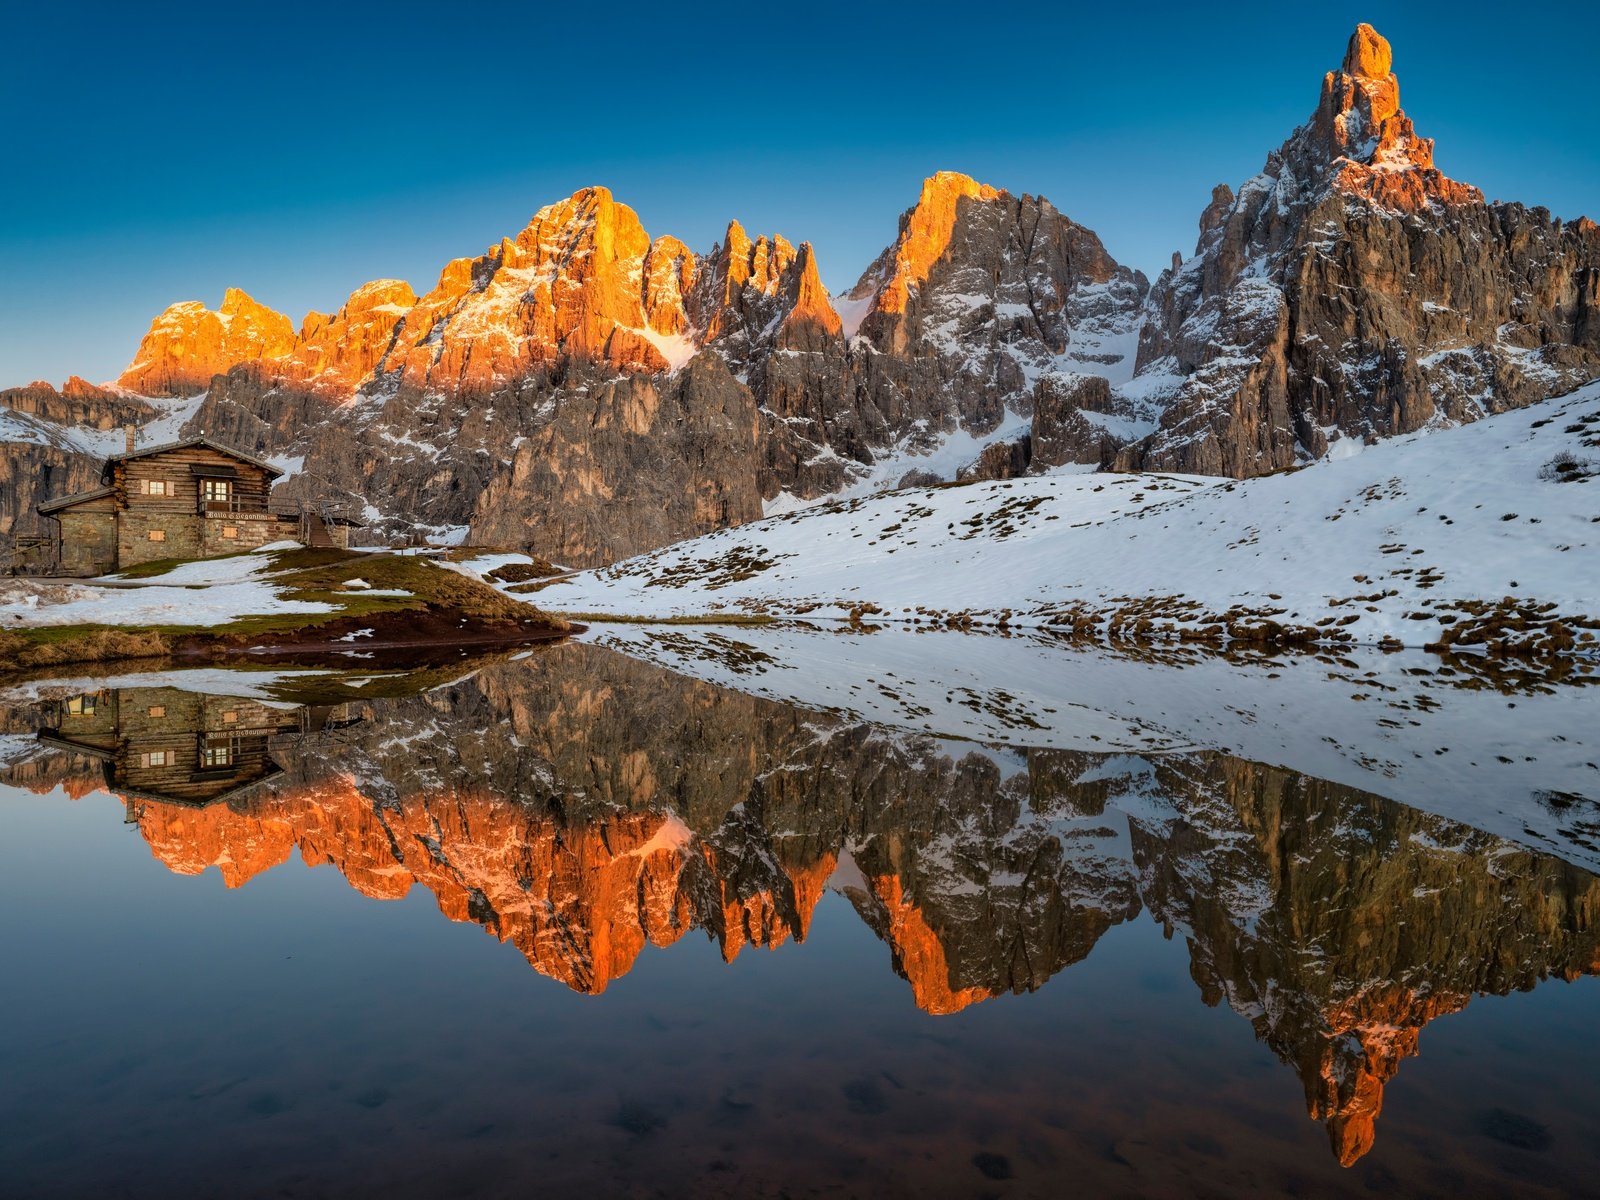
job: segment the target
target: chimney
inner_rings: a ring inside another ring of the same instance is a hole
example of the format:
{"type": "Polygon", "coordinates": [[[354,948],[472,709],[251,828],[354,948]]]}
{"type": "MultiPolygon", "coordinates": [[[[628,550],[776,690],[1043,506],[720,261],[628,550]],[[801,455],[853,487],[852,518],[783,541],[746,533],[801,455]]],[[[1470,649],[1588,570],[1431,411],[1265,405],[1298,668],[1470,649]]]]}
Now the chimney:
{"type": "Polygon", "coordinates": [[[136,428],[132,424],[125,426],[126,453],[130,455],[135,452],[136,440],[136,428]]]}

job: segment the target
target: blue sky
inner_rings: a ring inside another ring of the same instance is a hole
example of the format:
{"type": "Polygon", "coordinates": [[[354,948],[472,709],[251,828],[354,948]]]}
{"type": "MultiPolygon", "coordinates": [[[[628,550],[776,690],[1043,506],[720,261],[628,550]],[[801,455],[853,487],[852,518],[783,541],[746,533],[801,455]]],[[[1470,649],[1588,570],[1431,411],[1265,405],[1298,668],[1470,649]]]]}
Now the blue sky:
{"type": "Polygon", "coordinates": [[[1086,14],[1061,5],[818,3],[781,9],[713,4],[442,5],[389,2],[327,6],[6,4],[7,64],[0,76],[0,386],[76,373],[98,381],[117,375],[158,310],[182,298],[216,304],[231,284],[299,320],[307,308],[331,309],[366,279],[399,276],[426,291],[444,262],[518,231],[540,205],[600,182],[637,210],[651,235],[671,233],[705,250],[735,216],[749,229],[814,242],[825,284],[844,289],[889,240],[925,174],[953,168],[1014,192],[1041,194],[1099,233],[1115,257],[1153,274],[1194,241],[1196,220],[1215,182],[1240,183],[1314,106],[1322,73],[1337,66],[1351,28],[1367,19],[1392,41],[1404,105],[1447,173],[1502,198],[1600,218],[1600,134],[1592,57],[1600,38],[1600,5],[1542,8],[1539,21],[1511,21],[1503,4],[1099,4],[1086,14]]]}

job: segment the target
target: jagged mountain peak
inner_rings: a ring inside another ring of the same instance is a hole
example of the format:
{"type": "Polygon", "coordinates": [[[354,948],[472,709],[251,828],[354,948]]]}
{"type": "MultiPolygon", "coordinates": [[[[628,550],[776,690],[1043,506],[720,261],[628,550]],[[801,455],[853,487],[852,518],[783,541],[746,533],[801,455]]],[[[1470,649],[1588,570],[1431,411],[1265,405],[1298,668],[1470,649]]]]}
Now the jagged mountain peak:
{"type": "Polygon", "coordinates": [[[1340,69],[1325,75],[1317,108],[1310,122],[1289,139],[1276,157],[1298,173],[1391,210],[1413,211],[1435,204],[1482,203],[1480,190],[1448,179],[1433,165],[1434,140],[1417,136],[1412,122],[1400,108],[1400,92],[1390,45],[1371,25],[1361,24],[1352,35],[1340,69]]]}
{"type": "Polygon", "coordinates": [[[118,379],[119,386],[144,395],[191,395],[204,390],[214,375],[241,361],[284,354],[293,348],[297,335],[287,316],[259,303],[241,289],[229,287],[220,306],[215,312],[197,300],[174,303],[156,317],[140,345],[131,364],[118,379]]]}
{"type": "Polygon", "coordinates": [[[1433,165],[1433,141],[1419,136],[1402,108],[1390,45],[1369,25],[1353,34],[1339,69],[1325,74],[1316,110],[1237,192],[1219,185],[1202,215],[1196,254],[1163,275],[1151,293],[1139,348],[1136,392],[1162,405],[1161,427],[1152,437],[1119,453],[1120,466],[1249,476],[1355,448],[1378,438],[1476,418],[1560,393],[1600,374],[1600,311],[1592,283],[1600,242],[1580,221],[1564,226],[1539,209],[1486,203],[1479,189],[1449,179],[1433,165]]]}
{"type": "Polygon", "coordinates": [[[779,348],[810,350],[822,348],[828,338],[836,338],[842,333],[842,321],[830,300],[826,289],[821,282],[812,245],[809,241],[801,243],[781,281],[782,306],[787,310],[778,333],[779,348]]]}
{"type": "Polygon", "coordinates": [[[952,171],[940,171],[924,179],[917,202],[902,214],[896,239],[864,273],[846,295],[848,299],[858,301],[871,297],[873,311],[904,312],[911,291],[922,282],[948,247],[959,214],[961,201],[992,202],[1007,193],[984,184],[965,174],[952,171]]]}
{"type": "Polygon", "coordinates": [[[1392,51],[1389,43],[1371,24],[1361,23],[1352,34],[1342,68],[1346,74],[1380,80],[1390,78],[1392,66],[1392,51]]]}

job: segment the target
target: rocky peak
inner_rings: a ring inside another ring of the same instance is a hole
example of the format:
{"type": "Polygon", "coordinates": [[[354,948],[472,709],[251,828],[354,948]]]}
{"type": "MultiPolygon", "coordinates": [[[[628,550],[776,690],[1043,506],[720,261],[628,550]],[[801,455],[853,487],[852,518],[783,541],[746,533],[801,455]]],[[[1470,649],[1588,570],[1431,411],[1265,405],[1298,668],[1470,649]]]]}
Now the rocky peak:
{"type": "Polygon", "coordinates": [[[1400,108],[1399,85],[1392,68],[1392,53],[1388,42],[1370,25],[1361,24],[1350,39],[1341,70],[1327,73],[1314,117],[1279,152],[1283,159],[1313,176],[1325,176],[1334,187],[1393,210],[1412,211],[1434,203],[1451,204],[1481,203],[1483,198],[1478,189],[1449,180],[1433,166],[1433,140],[1416,136],[1413,124],[1400,108]]]}
{"type": "Polygon", "coordinates": [[[703,260],[695,290],[688,300],[690,318],[703,344],[714,345],[736,369],[746,370],[773,348],[817,349],[819,337],[838,336],[841,323],[818,276],[814,253],[808,242],[797,250],[787,239],[775,234],[751,238],[737,220],[730,221],[724,238],[703,260]]]}
{"type": "Polygon", "coordinates": [[[105,389],[92,384],[77,375],[71,375],[65,382],[61,390],[61,395],[69,399],[94,401],[105,399],[111,394],[105,389]]]}
{"type": "Polygon", "coordinates": [[[688,327],[682,296],[695,278],[694,256],[675,238],[650,239],[632,208],[616,201],[606,187],[589,187],[540,209],[516,238],[506,238],[474,259],[454,259],[441,273],[438,285],[405,315],[388,354],[365,376],[389,376],[417,388],[450,394],[485,393],[568,360],[597,363],[625,371],[663,371],[693,351],[682,338],[688,327]]]}
{"type": "Polygon", "coordinates": [[[827,340],[840,337],[842,329],[841,318],[832,305],[818,274],[814,252],[809,242],[803,242],[780,278],[779,287],[783,307],[787,310],[777,334],[777,344],[781,349],[814,350],[823,348],[827,340]]]}
{"type": "Polygon", "coordinates": [[[679,335],[688,333],[687,297],[692,290],[698,271],[698,257],[678,238],[663,235],[652,242],[644,263],[641,302],[648,327],[662,335],[679,335]]]}
{"type": "Polygon", "coordinates": [[[760,235],[753,242],[736,219],[729,224],[722,253],[726,263],[726,280],[728,288],[752,287],[762,294],[771,294],[795,255],[794,247],[780,235],[760,235]]]}
{"type": "Polygon", "coordinates": [[[418,302],[412,287],[404,281],[385,279],[368,282],[352,292],[337,314],[307,313],[296,346],[278,367],[282,378],[324,399],[343,400],[352,396],[373,373],[393,344],[399,325],[418,302]]]}
{"type": "Polygon", "coordinates": [[[846,296],[857,301],[872,296],[872,311],[896,313],[904,311],[911,294],[948,249],[963,201],[990,202],[1006,194],[959,172],[941,171],[924,180],[917,203],[901,216],[897,238],[870,267],[846,296]]]}
{"type": "Polygon", "coordinates": [[[241,289],[228,288],[219,310],[213,311],[198,302],[181,302],[171,306],[155,319],[127,370],[118,379],[120,386],[141,394],[163,396],[191,395],[206,389],[212,377],[239,362],[282,356],[294,349],[296,334],[286,315],[259,304],[241,289]]]}
{"type": "Polygon", "coordinates": [[[1390,45],[1370,24],[1362,23],[1355,30],[1348,45],[1342,71],[1349,75],[1379,80],[1391,79],[1392,52],[1390,45]]]}
{"type": "Polygon", "coordinates": [[[1519,205],[1487,205],[1478,189],[1450,180],[1434,166],[1432,140],[1419,137],[1401,105],[1389,44],[1369,25],[1352,35],[1340,69],[1326,74],[1316,110],[1236,193],[1219,186],[1201,217],[1195,256],[1164,274],[1151,293],[1138,352],[1139,393],[1163,408],[1157,433],[1118,454],[1118,466],[1247,476],[1322,457],[1341,439],[1372,440],[1436,424],[1461,422],[1561,393],[1600,373],[1600,326],[1589,280],[1600,263],[1600,239],[1519,205]]]}

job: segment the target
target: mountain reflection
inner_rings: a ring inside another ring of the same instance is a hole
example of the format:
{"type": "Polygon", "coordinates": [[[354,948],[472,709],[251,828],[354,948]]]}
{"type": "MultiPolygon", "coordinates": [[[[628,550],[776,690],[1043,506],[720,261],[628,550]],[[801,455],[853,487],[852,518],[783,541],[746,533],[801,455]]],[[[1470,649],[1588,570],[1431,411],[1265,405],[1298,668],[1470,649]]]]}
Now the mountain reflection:
{"type": "Polygon", "coordinates": [[[1371,1148],[1384,1089],[1430,1019],[1462,1009],[1476,993],[1502,994],[1600,970],[1600,879],[1562,860],[1365,792],[1213,752],[1143,757],[1056,750],[1004,751],[893,732],[694,681],[594,646],[566,643],[415,695],[369,699],[347,686],[332,704],[302,706],[134,686],[53,698],[9,717],[9,728],[38,730],[38,745],[0,777],[31,789],[114,790],[159,861],[182,875],[213,867],[235,888],[299,853],[308,865],[331,865],[363,895],[392,900],[421,884],[450,920],[475,923],[518,948],[535,970],[592,995],[629,971],[646,944],[668,946],[693,929],[709,934],[729,962],[746,949],[803,940],[824,890],[841,893],[883,941],[919,1008],[944,1015],[1001,994],[1030,992],[1089,954],[1106,930],[1144,911],[1185,940],[1203,1001],[1233,1008],[1303,1081],[1310,1115],[1326,1124],[1336,1156],[1348,1166],[1371,1148]]]}

